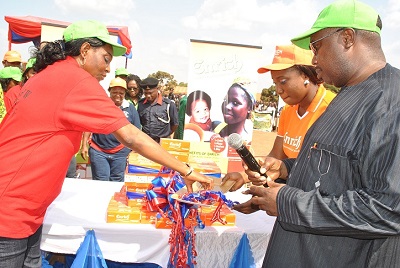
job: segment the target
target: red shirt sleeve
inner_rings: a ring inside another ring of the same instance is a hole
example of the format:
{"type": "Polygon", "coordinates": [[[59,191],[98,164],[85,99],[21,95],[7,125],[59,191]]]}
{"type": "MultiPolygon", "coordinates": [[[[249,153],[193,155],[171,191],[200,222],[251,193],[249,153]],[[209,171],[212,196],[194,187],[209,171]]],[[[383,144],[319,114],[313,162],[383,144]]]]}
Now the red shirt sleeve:
{"type": "Polygon", "coordinates": [[[91,78],[87,78],[82,80],[69,92],[63,105],[59,110],[60,114],[60,124],[70,124],[75,130],[105,134],[109,134],[122,127],[130,123],[126,118],[122,111],[114,103],[97,80],[91,78]]]}

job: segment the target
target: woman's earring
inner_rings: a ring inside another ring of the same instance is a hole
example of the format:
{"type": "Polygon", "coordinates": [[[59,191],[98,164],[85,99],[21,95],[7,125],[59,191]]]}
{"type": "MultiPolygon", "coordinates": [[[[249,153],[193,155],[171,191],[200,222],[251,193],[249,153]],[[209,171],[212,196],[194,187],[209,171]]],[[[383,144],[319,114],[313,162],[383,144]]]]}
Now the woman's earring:
{"type": "Polygon", "coordinates": [[[309,80],[305,80],[304,83],[304,85],[308,85],[310,83],[309,80]]]}

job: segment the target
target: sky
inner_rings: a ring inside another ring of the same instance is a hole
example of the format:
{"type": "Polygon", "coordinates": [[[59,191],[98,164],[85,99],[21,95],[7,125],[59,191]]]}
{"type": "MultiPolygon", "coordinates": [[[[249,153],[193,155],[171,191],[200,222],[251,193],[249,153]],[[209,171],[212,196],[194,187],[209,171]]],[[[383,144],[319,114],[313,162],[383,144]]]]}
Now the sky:
{"type": "MultiPolygon", "coordinates": [[[[328,0],[148,0],[127,0],[121,1],[99,0],[41,0],[37,1],[25,0],[2,1],[0,28],[0,54],[3,55],[8,49],[8,23],[4,20],[4,16],[35,16],[67,22],[73,22],[78,20],[95,19],[100,21],[107,25],[128,26],[130,36],[132,43],[132,59],[127,60],[127,68],[129,72],[139,75],[142,79],[155,72],[162,71],[170,73],[179,82],[188,82],[190,39],[259,46],[262,46],[262,57],[266,64],[271,63],[276,45],[281,44],[290,44],[290,39],[310,28],[321,10],[332,2],[328,0]]],[[[363,0],[376,9],[383,20],[382,45],[388,62],[400,69],[400,0],[363,0]]],[[[24,60],[29,58],[29,48],[31,44],[13,44],[11,48],[21,52],[24,60]]],[[[113,60],[116,68],[125,66],[125,57],[117,57],[113,60]]]]}

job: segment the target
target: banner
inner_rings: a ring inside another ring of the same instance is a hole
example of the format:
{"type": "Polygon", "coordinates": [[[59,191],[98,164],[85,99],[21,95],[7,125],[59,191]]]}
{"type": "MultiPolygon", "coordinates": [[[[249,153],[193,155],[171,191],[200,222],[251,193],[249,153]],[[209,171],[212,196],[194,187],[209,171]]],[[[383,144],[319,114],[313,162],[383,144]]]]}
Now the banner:
{"type": "Polygon", "coordinates": [[[242,170],[241,163],[236,153],[228,150],[227,138],[233,133],[239,133],[246,144],[251,144],[253,129],[255,98],[256,94],[259,90],[257,81],[258,77],[257,69],[260,65],[261,53],[261,46],[255,46],[197,40],[190,40],[190,60],[184,135],[183,139],[191,141],[191,152],[190,157],[202,157],[211,159],[220,166],[222,173],[242,170]]]}

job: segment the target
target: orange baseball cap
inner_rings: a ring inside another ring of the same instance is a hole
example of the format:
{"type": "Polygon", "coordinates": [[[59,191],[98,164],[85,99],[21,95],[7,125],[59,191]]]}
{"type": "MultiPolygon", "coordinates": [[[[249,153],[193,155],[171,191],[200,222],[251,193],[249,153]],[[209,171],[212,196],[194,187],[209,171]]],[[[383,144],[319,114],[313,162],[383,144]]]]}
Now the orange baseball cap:
{"type": "Polygon", "coordinates": [[[293,45],[282,45],[276,46],[275,54],[273,59],[272,64],[262,67],[258,69],[258,73],[265,73],[271,70],[282,70],[287,69],[295,65],[304,65],[313,66],[312,62],[313,54],[311,50],[306,50],[292,44],[293,45]]]}
{"type": "Polygon", "coordinates": [[[20,53],[19,52],[14,50],[9,50],[11,51],[7,51],[4,56],[3,61],[14,62],[22,62],[22,58],[20,53]]]}
{"type": "Polygon", "coordinates": [[[119,77],[112,79],[110,83],[109,88],[116,87],[121,87],[125,89],[127,89],[127,84],[125,80],[119,77]]]}

